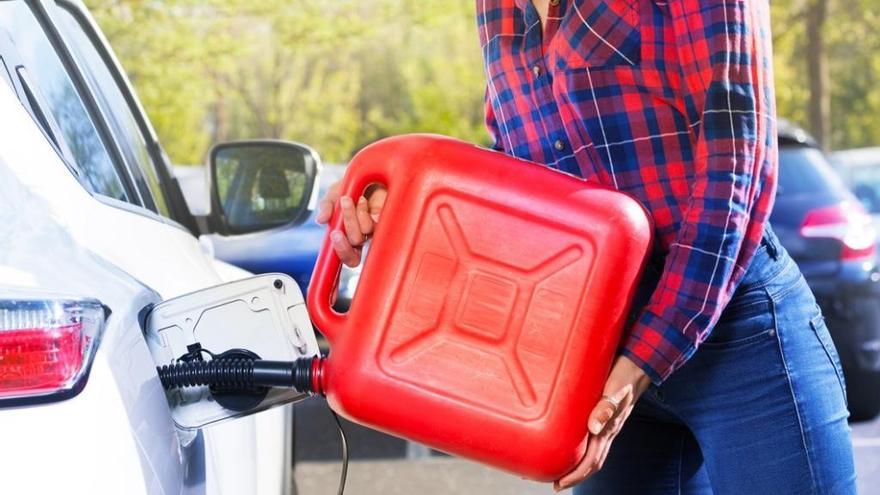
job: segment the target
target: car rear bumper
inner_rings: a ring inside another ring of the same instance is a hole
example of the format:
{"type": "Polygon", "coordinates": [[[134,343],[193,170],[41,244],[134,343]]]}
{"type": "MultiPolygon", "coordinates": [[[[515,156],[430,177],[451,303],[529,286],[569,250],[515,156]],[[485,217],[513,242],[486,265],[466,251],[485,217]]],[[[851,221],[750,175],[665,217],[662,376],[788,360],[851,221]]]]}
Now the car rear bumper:
{"type": "Polygon", "coordinates": [[[880,272],[876,266],[869,270],[856,266],[843,267],[837,275],[830,277],[807,277],[808,283],[812,289],[827,321],[830,332],[840,355],[843,366],[848,370],[863,372],[880,372],[880,272]]]}

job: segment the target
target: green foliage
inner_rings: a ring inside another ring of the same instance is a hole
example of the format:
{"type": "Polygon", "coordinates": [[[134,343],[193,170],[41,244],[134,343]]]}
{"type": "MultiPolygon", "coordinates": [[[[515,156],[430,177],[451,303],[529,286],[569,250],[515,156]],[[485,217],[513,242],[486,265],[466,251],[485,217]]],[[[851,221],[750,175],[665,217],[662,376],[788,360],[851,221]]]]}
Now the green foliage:
{"type": "Polygon", "coordinates": [[[382,137],[405,132],[437,132],[480,143],[487,140],[482,118],[483,78],[472,4],[434,0],[413,3],[405,0],[355,1],[217,0],[86,0],[128,72],[170,156],[175,163],[200,163],[209,144],[243,138],[281,138],[312,144],[328,162],[345,162],[361,147],[382,137]]]}
{"type": "Polygon", "coordinates": [[[190,2],[179,1],[163,2],[136,0],[92,0],[87,2],[120,59],[137,90],[140,98],[170,155],[187,162],[200,160],[209,143],[209,136],[204,127],[205,111],[211,101],[210,83],[201,69],[202,61],[211,56],[211,47],[202,43],[205,26],[192,17],[178,14],[177,9],[191,8],[190,2]]]}
{"type": "MultiPolygon", "coordinates": [[[[295,140],[314,146],[328,162],[343,162],[364,145],[385,136],[407,132],[436,132],[487,145],[482,102],[484,82],[472,2],[449,0],[335,0],[331,1],[301,0],[86,0],[127,70],[167,150],[175,163],[200,163],[209,144],[227,140],[266,137],[295,140]]],[[[826,34],[831,72],[833,148],[880,144],[880,18],[880,8],[875,0],[833,1],[826,34]]],[[[810,0],[776,0],[772,2],[779,115],[806,124],[808,95],[806,72],[804,12],[810,0]]]]}
{"type": "MultiPolygon", "coordinates": [[[[827,46],[831,89],[831,149],[841,149],[880,144],[880,28],[880,4],[875,0],[829,0],[830,14],[823,35],[827,46]]],[[[809,7],[809,0],[775,0],[771,3],[773,15],[775,70],[778,114],[803,125],[807,123],[808,88],[805,26],[806,11],[809,7]]]]}

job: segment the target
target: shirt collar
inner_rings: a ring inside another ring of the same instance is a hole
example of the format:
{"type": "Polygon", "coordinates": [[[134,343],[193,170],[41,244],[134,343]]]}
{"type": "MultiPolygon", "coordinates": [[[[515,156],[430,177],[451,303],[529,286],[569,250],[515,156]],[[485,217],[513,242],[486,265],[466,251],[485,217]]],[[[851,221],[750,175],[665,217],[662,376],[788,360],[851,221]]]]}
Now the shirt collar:
{"type": "MultiPolygon", "coordinates": [[[[540,18],[536,8],[531,0],[514,0],[515,6],[521,10],[521,11],[527,19],[533,16],[537,19],[540,18]]],[[[564,11],[567,0],[560,0],[557,5],[549,5],[548,13],[552,15],[559,16],[564,11]]]]}

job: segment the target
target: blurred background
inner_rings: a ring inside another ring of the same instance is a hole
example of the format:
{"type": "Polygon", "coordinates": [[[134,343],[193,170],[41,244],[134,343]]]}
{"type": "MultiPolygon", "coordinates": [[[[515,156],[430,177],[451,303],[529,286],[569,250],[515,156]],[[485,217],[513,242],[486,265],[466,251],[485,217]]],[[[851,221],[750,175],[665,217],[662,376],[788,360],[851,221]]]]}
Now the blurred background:
{"type": "Polygon", "coordinates": [[[200,164],[209,145],[217,142],[250,137],[292,139],[312,145],[327,162],[344,163],[361,147],[381,137],[417,130],[439,132],[478,142],[487,140],[482,121],[483,77],[472,2],[379,0],[369,1],[203,0],[92,0],[87,3],[123,63],[174,164],[200,164]]]}
{"type": "MultiPolygon", "coordinates": [[[[326,163],[321,180],[322,189],[343,175],[343,166],[361,147],[383,137],[408,132],[435,132],[489,145],[483,122],[484,80],[472,2],[456,0],[323,0],[86,0],[130,77],[172,162],[194,216],[204,215],[205,189],[202,165],[211,144],[253,137],[295,140],[315,147],[326,163]]],[[[875,225],[880,225],[880,83],[880,6],[876,0],[773,0],[772,8],[778,114],[792,123],[780,125],[780,190],[772,221],[784,244],[801,266],[826,315],[846,373],[860,486],[865,494],[880,483],[880,389],[880,286],[875,225]]],[[[549,493],[548,488],[435,453],[429,449],[348,424],[354,462],[350,472],[349,491],[360,494],[549,493]]],[[[323,231],[311,222],[259,236],[223,236],[207,232],[218,257],[255,272],[282,271],[294,276],[305,291],[323,231]]],[[[334,493],[340,448],[334,423],[320,401],[312,400],[296,406],[295,471],[300,494],[334,493]]],[[[357,270],[342,273],[342,303],[347,304],[358,283],[357,270]]]]}
{"type": "MultiPolygon", "coordinates": [[[[341,163],[366,144],[384,136],[413,131],[437,132],[484,144],[488,138],[482,124],[483,75],[476,32],[473,2],[442,0],[300,1],[196,0],[86,0],[125,67],[173,163],[201,164],[209,144],[239,138],[270,137],[302,141],[315,147],[327,162],[341,163]]],[[[880,143],[880,14],[876,0],[776,0],[772,1],[778,114],[805,126],[826,150],[860,147],[880,143]]]]}

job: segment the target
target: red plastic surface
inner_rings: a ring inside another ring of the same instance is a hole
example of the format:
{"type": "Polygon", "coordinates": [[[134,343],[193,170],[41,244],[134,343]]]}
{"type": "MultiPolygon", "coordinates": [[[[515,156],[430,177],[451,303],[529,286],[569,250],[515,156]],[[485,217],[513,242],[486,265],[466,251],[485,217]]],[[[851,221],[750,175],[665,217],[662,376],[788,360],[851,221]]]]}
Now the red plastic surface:
{"type": "MultiPolygon", "coordinates": [[[[651,242],[652,229],[645,210],[627,195],[543,167],[452,139],[424,134],[385,139],[364,149],[351,162],[343,182],[343,193],[356,200],[371,182],[386,184],[389,194],[348,314],[336,313],[329,304],[337,283],[340,264],[326,237],[313,275],[308,305],[314,322],[328,339],[331,351],[323,370],[323,387],[332,408],[355,422],[537,480],[550,481],[572,469],[584,453],[588,414],[600,397],[651,242]]],[[[336,210],[330,224],[341,229],[341,217],[336,210]]]]}

